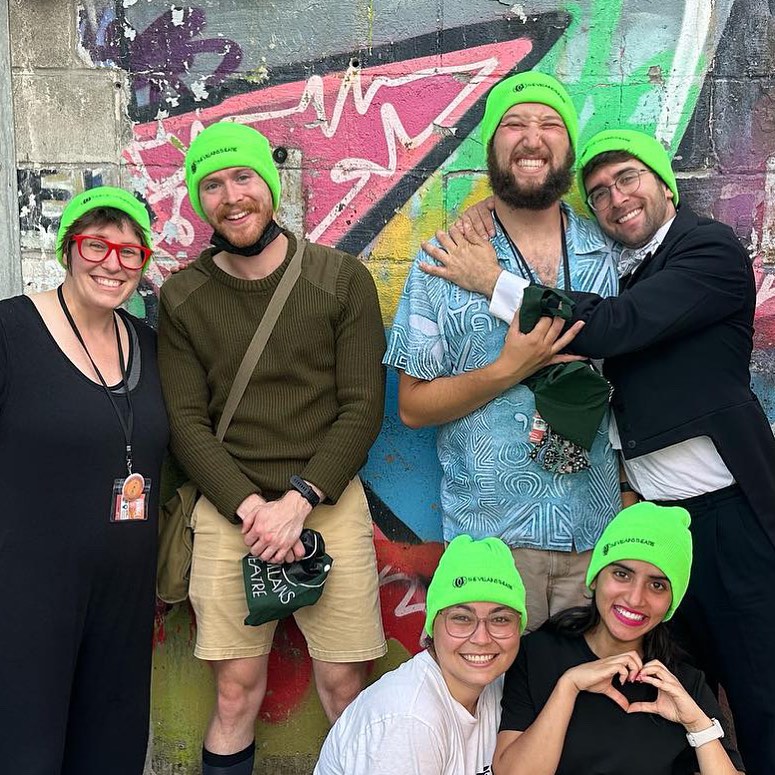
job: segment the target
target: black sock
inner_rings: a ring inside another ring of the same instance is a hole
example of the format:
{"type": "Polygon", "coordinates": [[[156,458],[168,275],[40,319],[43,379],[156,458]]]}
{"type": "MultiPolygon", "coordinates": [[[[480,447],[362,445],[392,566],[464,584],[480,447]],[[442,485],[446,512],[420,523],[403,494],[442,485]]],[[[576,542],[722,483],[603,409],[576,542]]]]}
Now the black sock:
{"type": "Polygon", "coordinates": [[[209,751],[203,746],[202,753],[202,775],[252,775],[255,755],[255,739],[246,748],[239,752],[225,755],[215,754],[209,751]]]}

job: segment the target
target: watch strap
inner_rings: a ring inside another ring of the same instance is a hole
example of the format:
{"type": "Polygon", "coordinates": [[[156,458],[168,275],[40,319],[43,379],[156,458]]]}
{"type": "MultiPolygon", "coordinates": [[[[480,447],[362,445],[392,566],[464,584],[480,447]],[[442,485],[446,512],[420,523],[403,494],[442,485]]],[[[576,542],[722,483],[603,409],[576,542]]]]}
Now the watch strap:
{"type": "Polygon", "coordinates": [[[696,732],[687,732],[686,735],[688,743],[692,747],[697,748],[711,741],[724,737],[724,731],[720,723],[716,718],[711,718],[711,726],[703,730],[696,732]]]}
{"type": "Polygon", "coordinates": [[[290,478],[289,483],[292,489],[298,492],[308,501],[314,509],[320,502],[320,498],[313,488],[303,479],[299,476],[294,474],[290,478]]]}

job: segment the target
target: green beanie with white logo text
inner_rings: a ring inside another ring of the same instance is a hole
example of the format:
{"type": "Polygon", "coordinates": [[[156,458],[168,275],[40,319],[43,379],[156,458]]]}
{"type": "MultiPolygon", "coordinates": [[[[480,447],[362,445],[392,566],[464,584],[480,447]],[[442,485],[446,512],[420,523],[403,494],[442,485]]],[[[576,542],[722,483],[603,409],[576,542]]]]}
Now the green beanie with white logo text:
{"type": "Polygon", "coordinates": [[[487,148],[503,117],[508,110],[517,104],[530,103],[543,104],[553,109],[560,115],[568,132],[571,148],[575,150],[578,134],[578,119],[576,110],[567,91],[558,80],[551,76],[535,71],[527,71],[506,78],[492,87],[487,97],[485,111],[481,126],[482,145],[487,148]]]}
{"type": "Polygon", "coordinates": [[[467,535],[459,535],[451,541],[442,555],[427,591],[425,632],[432,637],[434,621],[439,611],[451,606],[476,602],[494,603],[508,606],[520,614],[520,632],[524,632],[527,622],[524,584],[515,566],[513,557],[507,545],[500,539],[491,537],[476,541],[467,535]]]}

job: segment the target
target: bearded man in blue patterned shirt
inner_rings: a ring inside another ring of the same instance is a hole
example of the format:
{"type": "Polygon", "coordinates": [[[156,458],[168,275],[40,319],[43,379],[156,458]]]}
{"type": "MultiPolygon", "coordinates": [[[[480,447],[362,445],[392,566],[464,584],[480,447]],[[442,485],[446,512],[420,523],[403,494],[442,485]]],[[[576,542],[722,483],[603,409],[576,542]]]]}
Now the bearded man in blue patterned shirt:
{"type": "Polygon", "coordinates": [[[536,629],[553,613],[584,602],[584,580],[591,548],[620,507],[617,461],[608,439],[608,415],[604,416],[589,451],[554,436],[536,411],[534,393],[521,382],[544,367],[576,358],[559,354],[581,329],[577,325],[562,334],[562,319],[542,318],[530,333],[520,333],[518,316],[510,327],[490,313],[490,301],[501,269],[550,287],[588,291],[607,297],[616,294],[615,248],[594,223],[577,216],[561,199],[571,185],[579,120],[567,92],[554,78],[530,71],[500,81],[488,95],[481,137],[487,148],[488,172],[495,199],[495,235],[490,241],[499,261],[492,274],[468,278],[468,291],[445,279],[448,272],[465,273],[465,245],[476,236],[456,226],[423,245],[410,271],[398,306],[384,363],[399,369],[399,415],[408,427],[438,426],[437,451],[442,470],[441,501],[445,542],[460,534],[499,537],[510,546],[527,589],[528,629],[536,629]]]}

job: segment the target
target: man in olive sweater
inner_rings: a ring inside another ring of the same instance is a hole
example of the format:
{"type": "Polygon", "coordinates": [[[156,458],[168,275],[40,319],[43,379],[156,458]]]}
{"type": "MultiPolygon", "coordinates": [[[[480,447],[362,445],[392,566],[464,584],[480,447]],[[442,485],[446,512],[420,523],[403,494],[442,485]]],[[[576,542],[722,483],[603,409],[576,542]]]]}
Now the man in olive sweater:
{"type": "Polygon", "coordinates": [[[250,127],[226,122],[212,125],[197,136],[186,154],[186,180],[193,209],[214,228],[211,248],[162,287],[159,329],[160,374],[170,419],[173,452],[202,492],[193,515],[195,537],[190,596],[197,620],[196,656],[211,663],[218,695],[203,745],[203,775],[248,775],[253,772],[255,723],[266,689],[268,661],[276,622],[252,628],[242,624],[247,612],[240,559],[248,552],[270,562],[287,562],[304,555],[298,536],[305,525],[321,532],[334,565],[319,603],[295,613],[307,641],[318,693],[329,720],[334,721],[365,684],[365,662],[385,654],[370,513],[357,474],[381,426],[384,400],[384,332],[375,286],[367,269],[354,257],[324,246],[307,244],[298,277],[221,444],[214,433],[239,365],[277,285],[297,250],[297,238],[272,220],[280,199],[280,182],[267,139],[250,127]]]}

